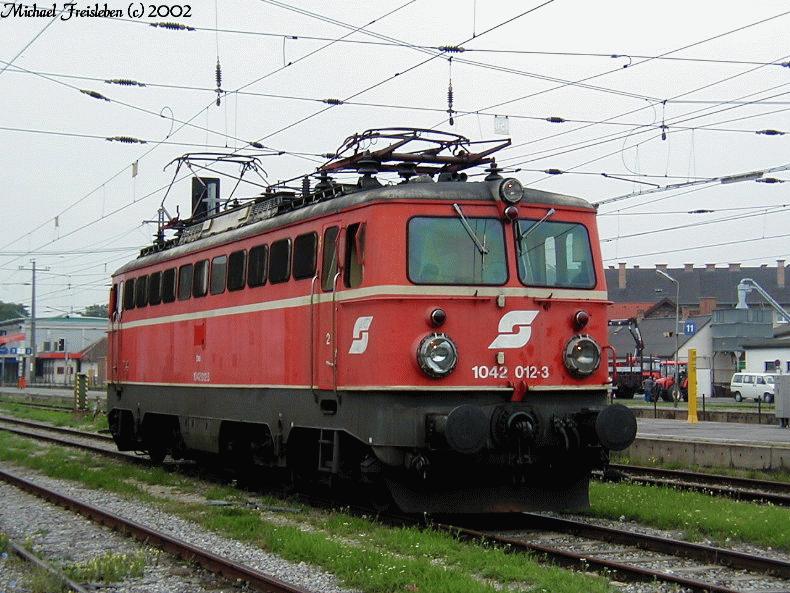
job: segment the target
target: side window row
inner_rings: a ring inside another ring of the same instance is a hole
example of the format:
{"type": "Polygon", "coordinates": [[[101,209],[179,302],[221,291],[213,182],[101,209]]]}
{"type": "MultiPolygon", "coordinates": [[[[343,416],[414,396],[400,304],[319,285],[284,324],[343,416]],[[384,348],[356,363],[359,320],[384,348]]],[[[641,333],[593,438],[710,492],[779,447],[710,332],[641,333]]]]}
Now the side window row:
{"type": "Polygon", "coordinates": [[[245,286],[252,288],[263,286],[268,282],[273,284],[286,282],[292,277],[297,280],[311,278],[316,274],[318,235],[314,232],[297,236],[295,240],[288,238],[256,246],[247,251],[241,250],[215,257],[210,261],[206,259],[180,266],[177,271],[173,268],[125,280],[122,297],[123,309],[138,308],[181,300],[219,294],[228,291],[242,290],[245,286]]]}

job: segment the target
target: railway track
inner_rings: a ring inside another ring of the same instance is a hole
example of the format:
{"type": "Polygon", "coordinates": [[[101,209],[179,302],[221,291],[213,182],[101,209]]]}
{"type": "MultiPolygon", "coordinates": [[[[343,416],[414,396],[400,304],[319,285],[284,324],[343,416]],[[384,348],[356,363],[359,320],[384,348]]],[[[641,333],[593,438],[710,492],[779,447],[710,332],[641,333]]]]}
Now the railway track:
{"type": "Polygon", "coordinates": [[[74,581],[56,567],[35,555],[26,548],[14,540],[8,539],[8,549],[19,558],[25,562],[52,576],[64,587],[73,593],[90,593],[78,583],[74,581]]]}
{"type": "Polygon", "coordinates": [[[43,403],[18,400],[3,400],[0,403],[14,404],[37,409],[41,409],[51,411],[58,411],[69,412],[73,410],[72,406],[68,405],[47,404],[43,403]]]}
{"type": "Polygon", "coordinates": [[[246,582],[255,589],[269,593],[309,593],[306,589],[296,587],[264,573],[167,534],[126,518],[38,484],[9,472],[0,469],[0,479],[38,497],[73,511],[94,521],[126,534],[148,545],[153,545],[185,560],[197,563],[212,572],[234,580],[238,579],[246,582]]]}
{"type": "Polygon", "coordinates": [[[487,517],[483,526],[475,527],[440,524],[440,528],[470,540],[494,542],[512,549],[546,555],[560,564],[613,573],[620,578],[649,581],[655,580],[675,584],[690,590],[714,593],[743,593],[747,591],[790,591],[790,562],[664,537],[654,536],[541,514],[525,513],[500,519],[487,517]],[[732,583],[764,580],[766,574],[778,580],[768,590],[762,582],[758,588],[743,589],[732,583]],[[601,547],[601,541],[610,545],[601,547]],[[642,552],[634,555],[634,549],[642,552]],[[739,571],[750,571],[750,575],[739,571]]]}
{"type": "Polygon", "coordinates": [[[790,484],[781,482],[695,472],[690,471],[615,464],[610,464],[609,468],[602,478],[612,481],[628,480],[635,483],[668,486],[722,496],[747,501],[769,502],[781,506],[790,506],[790,484]]]}
{"type": "MultiPolygon", "coordinates": [[[[768,575],[786,581],[777,589],[761,588],[762,592],[790,590],[790,562],[666,537],[654,536],[541,514],[526,513],[499,518],[487,516],[484,525],[470,525],[465,521],[456,524],[430,522],[431,527],[446,531],[466,540],[493,542],[512,550],[540,554],[559,564],[586,570],[592,569],[615,574],[619,579],[673,583],[692,591],[716,593],[743,593],[744,589],[713,583],[692,575],[696,571],[688,563],[703,563],[703,573],[717,572],[717,582],[758,581],[768,575]],[[722,578],[721,571],[749,571],[750,575],[734,573],[722,578]],[[688,564],[680,570],[674,570],[680,558],[688,564]],[[558,542],[558,536],[572,537],[573,541],[558,542]],[[653,554],[647,561],[640,552],[653,554]]],[[[21,435],[88,450],[134,462],[150,463],[147,458],[114,451],[106,446],[111,437],[64,428],[54,428],[58,436],[42,434],[52,428],[38,423],[0,417],[0,430],[7,430],[21,435]],[[86,435],[97,442],[93,444],[86,442],[86,435]],[[66,437],[80,437],[81,441],[70,440],[66,437]],[[20,428],[9,427],[16,422],[20,428]]],[[[401,524],[409,519],[397,518],[401,524]]],[[[369,517],[372,509],[364,509],[369,517]]]]}

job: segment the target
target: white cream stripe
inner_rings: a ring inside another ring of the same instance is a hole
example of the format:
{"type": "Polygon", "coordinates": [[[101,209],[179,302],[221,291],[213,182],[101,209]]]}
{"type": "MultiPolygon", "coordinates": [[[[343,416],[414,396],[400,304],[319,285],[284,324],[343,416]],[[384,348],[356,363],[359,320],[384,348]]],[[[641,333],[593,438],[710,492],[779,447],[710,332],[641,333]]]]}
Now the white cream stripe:
{"type": "MultiPolygon", "coordinates": [[[[429,391],[433,392],[440,391],[446,392],[459,391],[512,391],[513,387],[480,384],[471,386],[454,386],[450,385],[436,386],[408,385],[341,385],[337,387],[337,391],[429,391]]],[[[164,387],[234,388],[243,389],[284,389],[307,390],[312,388],[308,385],[253,384],[224,384],[202,383],[175,383],[132,381],[118,381],[112,385],[138,385],[164,387]]],[[[567,391],[606,390],[610,386],[605,385],[551,385],[529,386],[526,392],[535,391],[567,391]]],[[[320,391],[330,391],[322,389],[315,388],[320,391]]]]}
{"type": "MultiPolygon", "coordinates": [[[[569,300],[591,302],[605,302],[607,298],[607,291],[498,287],[441,286],[433,285],[416,286],[400,285],[379,285],[364,288],[340,291],[335,299],[339,302],[366,298],[409,297],[495,297],[500,296],[542,299],[569,300]]],[[[208,309],[195,312],[163,316],[121,323],[119,328],[126,329],[190,320],[300,307],[310,305],[311,297],[307,295],[280,300],[259,302],[236,306],[208,309]]],[[[332,302],[332,292],[313,295],[313,303],[325,303],[332,302]]]]}

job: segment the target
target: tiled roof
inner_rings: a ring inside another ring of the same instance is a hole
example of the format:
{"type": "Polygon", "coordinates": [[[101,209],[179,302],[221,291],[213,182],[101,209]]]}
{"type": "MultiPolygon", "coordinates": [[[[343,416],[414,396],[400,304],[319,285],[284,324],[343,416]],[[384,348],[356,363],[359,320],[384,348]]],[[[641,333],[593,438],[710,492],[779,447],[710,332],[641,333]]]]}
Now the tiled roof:
{"type": "MultiPolygon", "coordinates": [[[[718,305],[733,306],[737,303],[737,285],[743,278],[752,278],[775,299],[782,305],[790,305],[790,266],[785,266],[786,281],[784,287],[779,287],[777,281],[777,267],[743,267],[737,270],[722,267],[711,269],[696,266],[692,271],[681,268],[669,268],[665,271],[679,282],[681,306],[698,305],[701,297],[714,297],[718,305]]],[[[626,285],[624,289],[619,288],[618,281],[619,269],[609,268],[605,270],[609,299],[619,303],[654,303],[665,297],[674,300],[676,288],[674,284],[656,274],[655,268],[637,268],[626,268],[626,285]],[[663,289],[658,294],[655,289],[663,289]]],[[[763,299],[755,290],[747,297],[750,304],[764,303],[763,299]]]]}
{"type": "Polygon", "coordinates": [[[643,314],[655,304],[652,302],[646,302],[644,303],[613,303],[608,306],[607,313],[609,319],[628,319],[643,314]]]}

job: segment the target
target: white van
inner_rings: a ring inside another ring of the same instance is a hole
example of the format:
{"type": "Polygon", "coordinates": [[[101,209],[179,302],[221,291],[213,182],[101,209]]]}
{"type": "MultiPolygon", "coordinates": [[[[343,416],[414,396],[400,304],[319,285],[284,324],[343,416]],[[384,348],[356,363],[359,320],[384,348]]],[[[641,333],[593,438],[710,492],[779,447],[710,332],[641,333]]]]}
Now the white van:
{"type": "Polygon", "coordinates": [[[730,390],[736,401],[740,402],[745,398],[751,398],[757,401],[761,399],[765,402],[769,403],[774,401],[774,387],[775,389],[774,375],[765,373],[735,373],[731,380],[730,390]]]}

